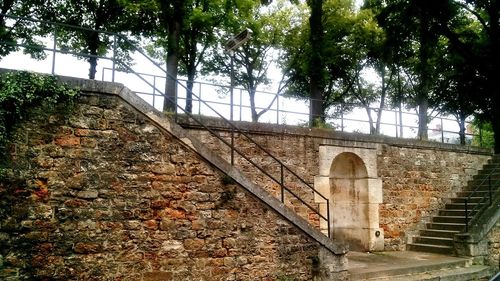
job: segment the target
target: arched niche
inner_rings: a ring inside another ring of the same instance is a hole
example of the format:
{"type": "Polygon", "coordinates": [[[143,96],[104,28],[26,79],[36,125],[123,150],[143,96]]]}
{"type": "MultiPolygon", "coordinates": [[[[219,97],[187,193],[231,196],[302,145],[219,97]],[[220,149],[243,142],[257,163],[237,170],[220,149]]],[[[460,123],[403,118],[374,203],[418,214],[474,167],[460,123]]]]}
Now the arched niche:
{"type": "MultiPolygon", "coordinates": [[[[346,242],[351,250],[360,251],[383,251],[383,232],[379,225],[379,205],[382,201],[382,185],[376,169],[376,150],[367,148],[356,148],[329,146],[320,146],[320,174],[315,179],[315,186],[325,197],[329,198],[330,208],[330,229],[333,239],[346,242]]],[[[326,210],[326,203],[318,200],[319,205],[323,205],[322,209],[326,210]]],[[[322,226],[327,229],[325,222],[322,226]]]]}
{"type": "Polygon", "coordinates": [[[332,208],[332,217],[331,228],[334,238],[347,242],[352,250],[364,251],[369,250],[367,243],[369,239],[369,207],[368,182],[366,166],[361,158],[355,154],[350,152],[343,152],[333,159],[330,171],[330,199],[333,203],[332,208]]]}

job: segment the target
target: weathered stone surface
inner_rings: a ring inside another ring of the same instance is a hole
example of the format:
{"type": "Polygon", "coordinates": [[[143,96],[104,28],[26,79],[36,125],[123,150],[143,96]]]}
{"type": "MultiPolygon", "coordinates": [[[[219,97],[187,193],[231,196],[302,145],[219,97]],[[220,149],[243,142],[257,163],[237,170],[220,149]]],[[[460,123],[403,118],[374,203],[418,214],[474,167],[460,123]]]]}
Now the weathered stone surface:
{"type": "Polygon", "coordinates": [[[500,222],[497,222],[496,224],[487,236],[488,246],[487,244],[488,251],[486,257],[485,263],[495,268],[496,273],[500,270],[500,222]]]}
{"type": "MultiPolygon", "coordinates": [[[[291,127],[240,122],[238,126],[244,129],[248,135],[282,161],[310,184],[316,179],[329,176],[321,174],[321,169],[328,171],[332,163],[320,163],[319,151],[321,146],[351,147],[350,151],[369,149],[375,149],[377,155],[366,164],[376,163],[378,173],[371,176],[382,180],[382,194],[377,193],[375,202],[379,202],[379,226],[384,232],[384,250],[405,250],[407,239],[417,228],[419,223],[435,214],[439,208],[444,206],[444,200],[453,196],[466,186],[467,182],[478,171],[491,155],[487,151],[454,145],[358,135],[350,135],[317,129],[307,129],[291,127]]],[[[243,136],[236,134],[235,139],[237,148],[247,153],[252,160],[259,164],[276,179],[280,179],[280,166],[258,149],[243,136]]],[[[235,160],[236,166],[255,182],[263,184],[268,191],[279,198],[281,193],[279,185],[269,178],[265,177],[237,154],[235,160]]],[[[193,134],[203,142],[229,159],[230,152],[227,146],[204,130],[187,126],[193,134]]],[[[314,206],[314,194],[304,185],[297,184],[297,179],[289,173],[285,173],[285,183],[304,200],[314,206]]],[[[285,203],[314,225],[323,225],[304,205],[290,196],[286,196],[285,203]]],[[[231,137],[225,126],[219,122],[212,120],[215,130],[229,142],[231,137]]],[[[323,188],[319,191],[328,194],[330,191],[323,188]]]]}
{"type": "MultiPolygon", "coordinates": [[[[17,149],[13,164],[26,162],[18,172],[26,177],[23,181],[0,181],[0,271],[0,278],[48,280],[277,280],[283,276],[300,280],[312,280],[317,271],[310,257],[318,257],[320,246],[236,184],[226,182],[222,174],[179,141],[150,123],[128,105],[115,97],[89,94],[80,98],[70,116],[54,114],[54,119],[63,121],[50,124],[54,129],[40,128],[35,122],[19,124],[19,131],[31,130],[35,136],[37,131],[53,132],[51,144],[39,142],[31,148],[40,158],[33,157],[28,149],[17,149]],[[45,159],[42,166],[37,164],[36,159],[45,159]]],[[[332,271],[338,271],[339,280],[346,280],[345,266],[339,263],[332,271]]]]}

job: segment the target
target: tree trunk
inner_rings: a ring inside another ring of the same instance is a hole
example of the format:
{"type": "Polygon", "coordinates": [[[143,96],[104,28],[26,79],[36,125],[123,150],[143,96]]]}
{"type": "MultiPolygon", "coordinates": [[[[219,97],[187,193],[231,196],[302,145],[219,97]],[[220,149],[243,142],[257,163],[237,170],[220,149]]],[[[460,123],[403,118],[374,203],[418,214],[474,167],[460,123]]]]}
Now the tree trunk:
{"type": "Polygon", "coordinates": [[[178,65],[178,52],[179,46],[180,24],[179,22],[174,22],[169,29],[168,41],[167,45],[167,73],[165,90],[164,111],[175,112],[177,103],[177,87],[178,65]]]}
{"type": "Polygon", "coordinates": [[[97,58],[94,56],[97,56],[97,52],[99,45],[99,35],[97,32],[91,31],[89,35],[88,40],[89,54],[93,56],[94,57],[89,57],[88,60],[90,66],[89,71],[89,79],[93,80],[95,79],[95,75],[97,71],[97,58]]]}
{"type": "Polygon", "coordinates": [[[250,103],[251,109],[252,122],[258,122],[259,115],[257,113],[255,106],[255,95],[256,89],[254,88],[250,88],[248,92],[249,92],[250,103]]]}
{"type": "Polygon", "coordinates": [[[192,113],[192,108],[193,100],[192,102],[193,96],[193,90],[195,75],[195,71],[190,71],[190,69],[188,69],[188,79],[186,85],[187,89],[186,94],[186,104],[185,108],[186,112],[191,113],[192,113]]]}
{"type": "MultiPolygon", "coordinates": [[[[194,80],[196,76],[196,66],[197,52],[198,42],[197,35],[200,31],[191,28],[189,34],[184,34],[185,62],[186,69],[188,81],[187,81],[186,104],[185,108],[186,112],[192,113],[193,99],[193,95],[192,89],[193,91],[194,80]]],[[[196,4],[198,7],[199,3],[196,4]]],[[[204,10],[206,8],[204,5],[204,10]]],[[[203,4],[206,5],[206,3],[203,4]]]]}
{"type": "MultiPolygon", "coordinates": [[[[387,85],[385,77],[386,71],[385,72],[385,67],[382,67],[381,75],[382,77],[381,93],[380,100],[379,109],[377,113],[377,118],[376,123],[375,134],[380,134],[381,118],[382,118],[383,110],[385,106],[385,101],[387,90],[387,85]]],[[[392,80],[392,72],[391,75],[391,79],[389,80],[392,80]]]]}
{"type": "Polygon", "coordinates": [[[323,68],[322,58],[323,54],[323,36],[322,13],[322,0],[312,0],[307,2],[311,9],[311,13],[309,21],[310,23],[310,41],[312,52],[309,64],[310,88],[310,118],[309,122],[310,126],[316,126],[320,122],[325,122],[323,100],[323,68]]]}
{"type": "Polygon", "coordinates": [[[376,129],[373,125],[373,119],[371,115],[371,107],[370,109],[369,105],[364,105],[365,110],[367,114],[369,120],[370,134],[376,134],[376,129]]]}
{"type": "Polygon", "coordinates": [[[397,76],[398,74],[397,80],[398,78],[397,86],[397,93],[398,103],[399,123],[399,129],[400,133],[399,137],[402,138],[403,138],[403,134],[404,130],[403,125],[403,121],[402,116],[403,118],[402,112],[402,108],[403,98],[401,81],[400,70],[398,66],[397,71],[397,76]]]}
{"type": "Polygon", "coordinates": [[[428,115],[427,110],[428,112],[428,99],[426,98],[422,98],[419,103],[418,108],[418,139],[421,140],[427,140],[428,138],[428,115]]]}
{"type": "Polygon", "coordinates": [[[429,62],[431,49],[433,46],[432,35],[430,32],[430,21],[427,17],[427,15],[421,15],[420,22],[420,36],[419,41],[420,45],[419,52],[419,69],[420,81],[417,92],[418,114],[418,139],[423,140],[428,140],[428,110],[429,102],[428,98],[430,87],[430,75],[429,62]]]}
{"type": "MultiPolygon", "coordinates": [[[[167,53],[167,73],[165,89],[164,111],[176,112],[177,106],[177,82],[179,58],[180,34],[182,28],[182,24],[184,11],[184,5],[183,1],[179,0],[173,4],[173,15],[164,15],[168,18],[164,21],[168,23],[167,53]]],[[[159,1],[162,5],[162,9],[170,9],[169,5],[163,1],[159,1]]]]}
{"type": "MultiPolygon", "coordinates": [[[[460,114],[458,121],[459,129],[459,138],[461,146],[466,144],[466,132],[465,121],[466,117],[464,114],[460,114]]],[[[445,128],[441,128],[442,130],[445,128]]]]}

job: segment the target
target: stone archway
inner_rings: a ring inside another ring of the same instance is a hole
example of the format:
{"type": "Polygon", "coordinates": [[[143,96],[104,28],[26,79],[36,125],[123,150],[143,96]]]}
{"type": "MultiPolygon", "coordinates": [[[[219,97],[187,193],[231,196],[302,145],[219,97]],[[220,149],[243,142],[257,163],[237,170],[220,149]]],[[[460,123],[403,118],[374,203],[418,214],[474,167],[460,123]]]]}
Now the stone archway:
{"type": "MultiPolygon", "coordinates": [[[[377,177],[376,154],[376,148],[357,148],[330,146],[320,146],[320,175],[315,178],[315,188],[330,200],[330,229],[332,236],[335,240],[346,242],[351,250],[362,251],[382,251],[384,246],[383,231],[379,226],[379,205],[382,201],[382,181],[377,177]]],[[[326,210],[325,203],[318,201],[323,206],[322,210],[326,210]]],[[[322,225],[327,230],[327,224],[322,225]]]]}

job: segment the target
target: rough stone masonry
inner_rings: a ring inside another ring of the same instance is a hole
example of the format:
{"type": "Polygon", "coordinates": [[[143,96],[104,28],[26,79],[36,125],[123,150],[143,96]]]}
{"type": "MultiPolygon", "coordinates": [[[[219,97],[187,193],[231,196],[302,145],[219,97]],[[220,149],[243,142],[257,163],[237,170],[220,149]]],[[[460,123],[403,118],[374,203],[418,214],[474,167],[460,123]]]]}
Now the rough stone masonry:
{"type": "MultiPolygon", "coordinates": [[[[325,280],[324,271],[319,264],[323,254],[320,245],[238,185],[230,181],[219,171],[178,140],[160,128],[117,96],[99,93],[99,83],[93,83],[95,91],[83,94],[71,109],[64,105],[52,109],[40,107],[33,110],[29,118],[16,126],[10,151],[15,177],[0,182],[0,280],[325,280]]],[[[334,257],[327,277],[337,281],[347,279],[344,256],[334,257]]]]}
{"type": "MultiPolygon", "coordinates": [[[[382,202],[379,206],[379,226],[384,232],[384,250],[405,250],[408,237],[416,231],[418,226],[437,213],[438,209],[443,207],[447,199],[455,196],[488,160],[491,156],[491,150],[441,143],[344,133],[325,130],[263,124],[255,124],[242,122],[237,125],[273,154],[283,159],[310,183],[314,183],[314,177],[320,175],[320,147],[334,147],[340,150],[347,149],[353,151],[366,148],[374,150],[376,154],[377,176],[382,180],[382,202]]],[[[189,124],[191,132],[215,150],[223,150],[221,143],[204,130],[193,124],[189,124]]],[[[228,137],[228,128],[216,120],[212,120],[211,128],[228,137]]],[[[237,136],[238,148],[252,151],[254,145],[237,136]]],[[[254,159],[257,161],[262,158],[261,153],[253,153],[254,159]]],[[[312,200],[312,194],[307,195],[305,190],[301,190],[305,198],[312,200]]],[[[305,218],[308,214],[298,206],[297,211],[302,213],[305,218]]],[[[269,170],[278,168],[270,166],[269,170]]]]}

